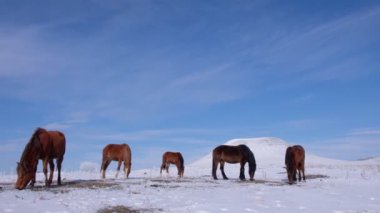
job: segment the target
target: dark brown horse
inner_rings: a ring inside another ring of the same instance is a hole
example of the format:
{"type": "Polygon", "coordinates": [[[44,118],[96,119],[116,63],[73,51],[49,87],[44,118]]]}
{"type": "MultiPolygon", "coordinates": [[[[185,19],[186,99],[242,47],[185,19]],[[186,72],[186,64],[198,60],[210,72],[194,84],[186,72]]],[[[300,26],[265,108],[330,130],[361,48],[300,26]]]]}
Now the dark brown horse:
{"type": "Polygon", "coordinates": [[[228,179],[224,172],[224,162],[235,164],[233,163],[240,163],[241,166],[240,171],[240,177],[239,175],[240,180],[245,180],[244,167],[248,161],[249,169],[250,180],[254,180],[254,176],[256,169],[256,163],[254,155],[250,149],[245,145],[232,146],[224,145],[220,145],[213,150],[212,169],[212,175],[215,180],[217,179],[216,171],[219,163],[220,163],[220,169],[224,179],[228,179]]]}
{"type": "Polygon", "coordinates": [[[15,187],[20,190],[25,188],[30,181],[32,187],[35,182],[35,176],[37,169],[39,159],[43,159],[43,170],[45,177],[45,185],[49,186],[52,182],[54,170],[54,164],[53,159],[58,159],[56,160],[58,171],[58,185],[61,185],[61,167],[65,152],[65,146],[66,142],[64,134],[58,131],[47,131],[42,128],[38,128],[33,134],[26,146],[21,157],[20,161],[17,166],[17,170],[18,178],[16,182],[15,187]],[[48,170],[47,166],[48,162],[50,166],[50,175],[48,179],[47,175],[48,170]]]}
{"type": "Polygon", "coordinates": [[[115,176],[117,179],[120,170],[121,164],[121,162],[124,162],[124,174],[125,178],[128,178],[131,170],[131,150],[128,144],[109,144],[104,147],[103,151],[103,155],[101,168],[102,178],[105,178],[105,172],[111,161],[118,161],[118,162],[117,172],[115,176]],[[127,170],[128,167],[128,172],[127,170]]]}
{"type": "Polygon", "coordinates": [[[169,166],[170,164],[174,164],[177,166],[178,172],[179,177],[183,177],[184,173],[184,160],[182,154],[179,152],[165,152],[163,155],[162,159],[162,163],[160,173],[161,175],[163,169],[166,169],[166,172],[169,173],[169,166]]]}
{"type": "Polygon", "coordinates": [[[304,165],[305,163],[305,152],[303,147],[299,145],[294,145],[296,146],[289,147],[287,148],[285,158],[285,162],[288,178],[289,184],[291,184],[298,179],[296,177],[297,169],[298,171],[299,179],[297,180],[301,181],[301,171],[303,176],[303,180],[305,181],[304,165]]]}

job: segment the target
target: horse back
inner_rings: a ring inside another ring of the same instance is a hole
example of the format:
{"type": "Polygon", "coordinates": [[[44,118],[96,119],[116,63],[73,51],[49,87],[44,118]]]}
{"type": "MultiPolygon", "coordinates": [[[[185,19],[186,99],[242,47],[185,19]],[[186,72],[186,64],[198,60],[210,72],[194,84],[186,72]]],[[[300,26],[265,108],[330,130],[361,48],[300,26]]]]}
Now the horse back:
{"type": "Polygon", "coordinates": [[[285,159],[285,163],[288,167],[291,166],[297,167],[304,164],[305,156],[305,152],[303,147],[299,145],[294,145],[296,146],[289,147],[287,148],[286,153],[285,159]]]}
{"type": "Polygon", "coordinates": [[[130,161],[131,159],[131,150],[128,144],[109,144],[105,146],[103,150],[103,158],[111,160],[117,160],[115,161],[123,160],[130,161]]]}
{"type": "Polygon", "coordinates": [[[301,162],[303,165],[305,158],[305,151],[303,147],[299,145],[297,145],[293,147],[294,153],[294,155],[296,163],[300,164],[301,162]]]}
{"type": "Polygon", "coordinates": [[[170,151],[163,153],[163,162],[171,163],[175,164],[177,162],[183,163],[183,158],[181,153],[179,152],[168,152],[170,151]]]}
{"type": "Polygon", "coordinates": [[[244,157],[241,147],[237,146],[220,145],[213,150],[213,159],[217,161],[221,161],[219,160],[225,161],[229,163],[240,163],[244,157]]]}
{"type": "Polygon", "coordinates": [[[48,131],[52,145],[53,146],[52,153],[53,158],[58,158],[62,157],[65,153],[66,140],[64,135],[62,132],[58,131],[48,131]]]}
{"type": "Polygon", "coordinates": [[[41,160],[47,157],[51,158],[50,157],[53,152],[53,144],[49,134],[45,129],[39,128],[36,131],[36,136],[41,146],[41,151],[39,157],[41,160]]]}

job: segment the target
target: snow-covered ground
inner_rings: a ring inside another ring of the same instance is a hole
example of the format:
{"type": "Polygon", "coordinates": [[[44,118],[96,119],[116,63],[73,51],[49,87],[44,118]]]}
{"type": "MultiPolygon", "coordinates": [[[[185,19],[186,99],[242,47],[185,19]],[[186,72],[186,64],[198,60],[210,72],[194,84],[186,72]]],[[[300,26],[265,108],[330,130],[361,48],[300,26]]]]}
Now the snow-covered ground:
{"type": "MultiPolygon", "coordinates": [[[[258,167],[255,176],[255,181],[238,181],[239,171],[239,165],[226,164],[225,169],[226,175],[231,179],[214,181],[211,177],[211,154],[185,167],[185,177],[180,179],[176,177],[176,168],[172,165],[169,175],[160,176],[159,169],[155,169],[132,171],[129,179],[120,178],[116,179],[112,178],[115,171],[106,171],[109,179],[101,180],[97,168],[93,172],[88,164],[83,171],[62,173],[64,185],[59,187],[55,186],[47,188],[42,185],[43,175],[39,172],[37,177],[38,183],[35,188],[19,191],[13,188],[17,175],[0,175],[0,212],[112,212],[132,210],[139,212],[337,212],[380,212],[380,157],[363,161],[342,161],[323,158],[309,154],[306,148],[306,182],[301,182],[291,186],[287,184],[284,162],[285,149],[289,144],[277,138],[256,138],[252,139],[236,139],[226,143],[231,145],[244,144],[248,145],[254,153],[258,167]]],[[[221,178],[220,170],[217,177],[221,178]]]]}

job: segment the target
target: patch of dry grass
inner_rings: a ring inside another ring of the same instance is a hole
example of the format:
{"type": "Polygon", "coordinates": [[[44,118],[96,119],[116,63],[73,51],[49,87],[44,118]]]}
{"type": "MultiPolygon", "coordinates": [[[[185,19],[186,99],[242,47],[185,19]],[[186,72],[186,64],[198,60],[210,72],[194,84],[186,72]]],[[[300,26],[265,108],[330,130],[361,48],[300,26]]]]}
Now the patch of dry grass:
{"type": "Polygon", "coordinates": [[[97,211],[97,213],[140,213],[157,212],[161,212],[164,210],[160,209],[136,209],[125,206],[119,205],[115,206],[111,206],[103,208],[97,211]]]}

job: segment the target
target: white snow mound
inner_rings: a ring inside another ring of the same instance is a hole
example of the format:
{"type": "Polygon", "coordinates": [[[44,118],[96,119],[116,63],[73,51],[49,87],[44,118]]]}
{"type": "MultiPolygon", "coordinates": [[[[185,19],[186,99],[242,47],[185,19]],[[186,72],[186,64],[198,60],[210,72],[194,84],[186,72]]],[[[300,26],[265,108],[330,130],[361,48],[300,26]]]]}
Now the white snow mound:
{"type": "MultiPolygon", "coordinates": [[[[256,162],[258,168],[281,168],[285,166],[285,154],[287,147],[291,146],[296,144],[291,144],[279,138],[273,137],[261,137],[259,138],[233,139],[225,143],[224,145],[228,145],[235,146],[243,144],[247,146],[251,149],[255,156],[256,162]]],[[[366,164],[373,164],[379,162],[379,158],[373,158],[368,160],[358,161],[348,161],[338,160],[321,157],[311,154],[306,145],[301,144],[305,149],[305,167],[311,167],[328,166],[333,165],[334,167],[339,166],[361,165],[366,164]]],[[[197,161],[188,166],[201,169],[211,168],[212,160],[212,149],[209,154],[197,161]]]]}

